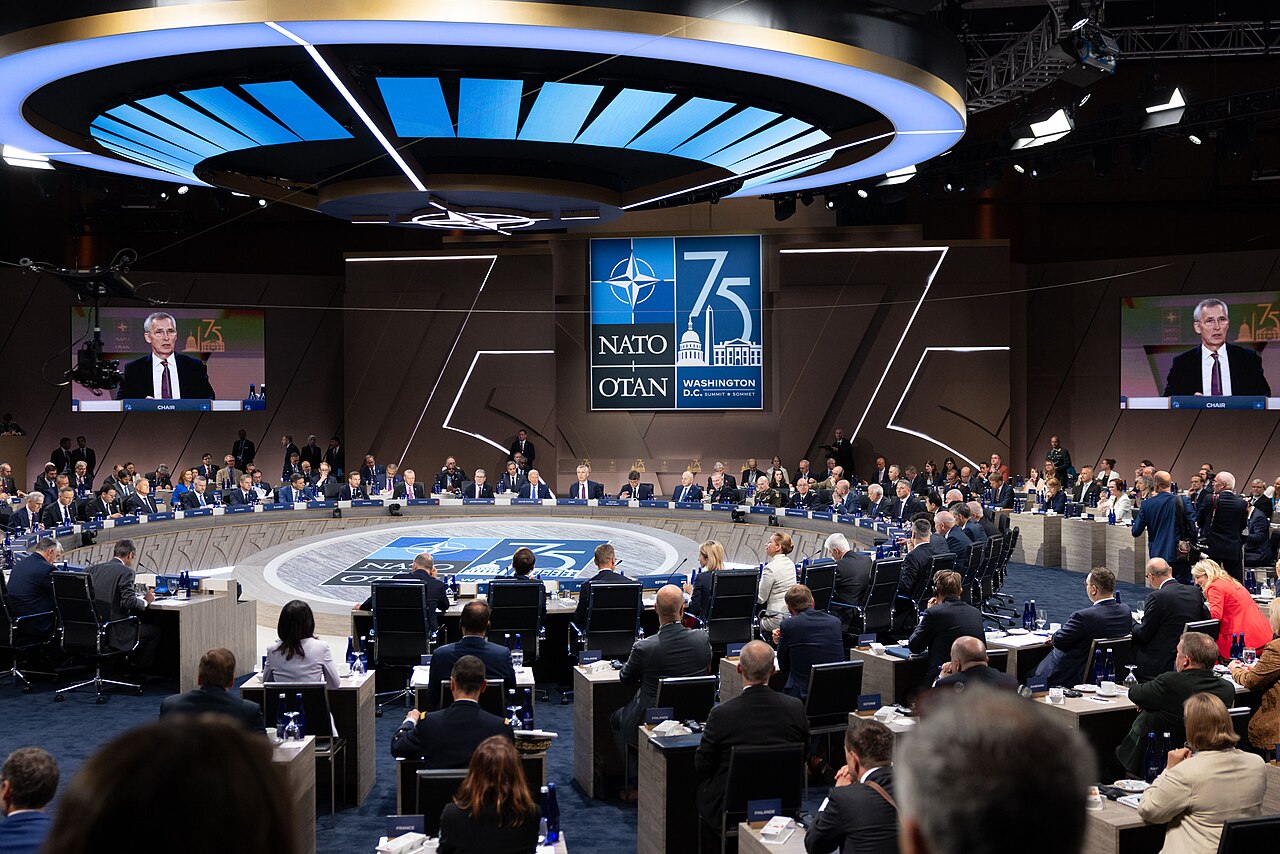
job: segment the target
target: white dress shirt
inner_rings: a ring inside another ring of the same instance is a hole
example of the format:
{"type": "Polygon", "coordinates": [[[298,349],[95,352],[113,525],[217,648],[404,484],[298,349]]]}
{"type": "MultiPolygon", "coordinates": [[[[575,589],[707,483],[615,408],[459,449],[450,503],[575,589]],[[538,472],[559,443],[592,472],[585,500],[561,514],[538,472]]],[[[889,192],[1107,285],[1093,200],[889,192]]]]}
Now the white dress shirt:
{"type": "MultiPolygon", "coordinates": [[[[1202,390],[1204,395],[1210,395],[1212,386],[1212,372],[1214,363],[1213,352],[1202,344],[1200,348],[1202,368],[1202,390]]],[[[1219,349],[1217,361],[1220,367],[1222,394],[1227,397],[1232,394],[1232,389],[1229,364],[1225,345],[1219,349]]]]}
{"type": "MultiPolygon", "coordinates": [[[[153,353],[151,357],[152,361],[153,387],[153,397],[159,400],[162,396],[162,378],[164,367],[161,360],[153,353]]],[[[175,357],[171,355],[167,360],[170,380],[170,395],[173,400],[181,398],[177,367],[175,357]]]]}

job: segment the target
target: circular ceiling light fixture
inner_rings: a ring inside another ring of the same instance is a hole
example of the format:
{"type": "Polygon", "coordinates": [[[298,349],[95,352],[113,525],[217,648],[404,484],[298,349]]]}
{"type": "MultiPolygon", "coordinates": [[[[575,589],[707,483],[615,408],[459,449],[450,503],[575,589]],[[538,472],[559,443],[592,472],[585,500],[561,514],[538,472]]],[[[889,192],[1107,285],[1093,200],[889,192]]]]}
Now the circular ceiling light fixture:
{"type": "Polygon", "coordinates": [[[430,210],[418,213],[407,220],[409,224],[426,228],[446,230],[502,232],[529,228],[545,220],[512,212],[478,211],[430,210]]]}

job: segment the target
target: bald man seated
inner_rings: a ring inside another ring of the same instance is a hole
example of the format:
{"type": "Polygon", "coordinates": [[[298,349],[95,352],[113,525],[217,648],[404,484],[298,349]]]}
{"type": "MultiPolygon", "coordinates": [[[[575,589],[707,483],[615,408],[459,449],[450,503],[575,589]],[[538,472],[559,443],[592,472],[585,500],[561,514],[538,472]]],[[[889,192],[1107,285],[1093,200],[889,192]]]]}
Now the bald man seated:
{"type": "Polygon", "coordinates": [[[956,639],[951,646],[951,660],[943,664],[936,687],[941,688],[951,687],[958,690],[980,684],[988,687],[1016,691],[1018,686],[1017,678],[991,667],[984,641],[974,637],[964,636],[956,639]]]}
{"type": "MultiPolygon", "coordinates": [[[[646,709],[656,706],[658,683],[661,678],[699,676],[707,674],[711,661],[711,648],[706,630],[692,630],[683,626],[684,600],[682,589],[674,585],[666,585],[657,592],[655,609],[659,622],[659,632],[636,642],[620,674],[620,682],[625,685],[639,685],[639,689],[629,703],[612,714],[610,720],[620,754],[624,754],[626,743],[634,744],[646,709]]],[[[631,799],[631,790],[623,793],[624,799],[631,799]]]]}

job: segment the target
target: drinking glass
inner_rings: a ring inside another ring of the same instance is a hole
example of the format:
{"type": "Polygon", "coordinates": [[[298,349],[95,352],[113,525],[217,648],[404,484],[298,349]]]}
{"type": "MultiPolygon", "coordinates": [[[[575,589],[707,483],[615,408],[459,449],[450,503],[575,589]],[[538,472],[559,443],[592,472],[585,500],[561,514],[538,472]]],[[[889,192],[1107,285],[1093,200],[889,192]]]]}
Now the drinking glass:
{"type": "Polygon", "coordinates": [[[285,741],[296,741],[301,739],[301,733],[297,723],[297,718],[300,712],[293,711],[284,713],[288,721],[285,730],[285,741]]]}
{"type": "Polygon", "coordinates": [[[1126,693],[1134,686],[1138,683],[1135,674],[1136,664],[1127,664],[1126,666],[1128,673],[1123,682],[1123,686],[1126,693]]]}
{"type": "Polygon", "coordinates": [[[522,649],[515,649],[511,651],[511,659],[513,668],[518,669],[523,667],[524,654],[522,649]]]}
{"type": "Polygon", "coordinates": [[[1038,609],[1036,613],[1036,618],[1035,622],[1036,626],[1039,631],[1044,631],[1048,623],[1047,613],[1047,609],[1038,609]]]}
{"type": "Polygon", "coordinates": [[[1251,666],[1256,662],[1256,651],[1252,648],[1245,648],[1243,652],[1243,656],[1242,660],[1244,665],[1251,666]]]}

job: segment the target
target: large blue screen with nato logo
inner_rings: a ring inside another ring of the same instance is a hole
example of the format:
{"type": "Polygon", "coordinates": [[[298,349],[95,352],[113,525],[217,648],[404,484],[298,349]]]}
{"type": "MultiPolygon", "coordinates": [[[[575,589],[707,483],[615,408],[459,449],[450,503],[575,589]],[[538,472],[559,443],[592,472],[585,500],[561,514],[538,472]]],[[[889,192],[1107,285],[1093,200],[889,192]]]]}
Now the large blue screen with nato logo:
{"type": "Polygon", "coordinates": [[[761,237],[757,236],[714,236],[710,237],[657,237],[592,239],[590,252],[591,408],[597,410],[718,410],[763,408],[763,358],[761,237]]]}

